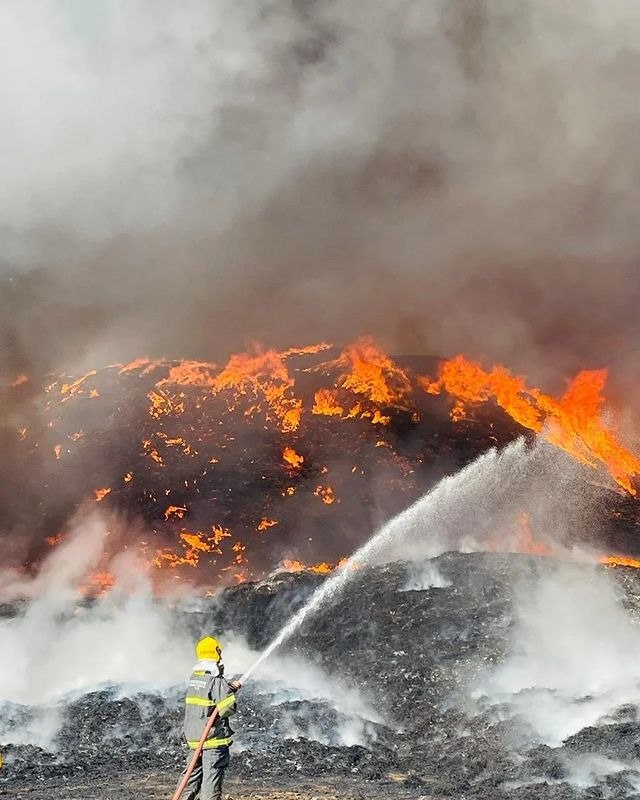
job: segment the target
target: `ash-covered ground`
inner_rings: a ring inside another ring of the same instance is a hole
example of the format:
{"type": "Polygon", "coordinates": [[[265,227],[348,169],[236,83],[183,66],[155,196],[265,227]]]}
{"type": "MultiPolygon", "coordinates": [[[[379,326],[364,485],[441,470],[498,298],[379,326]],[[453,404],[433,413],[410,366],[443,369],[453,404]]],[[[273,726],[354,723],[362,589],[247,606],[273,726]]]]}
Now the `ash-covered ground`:
{"type": "MultiPolygon", "coordinates": [[[[360,797],[517,799],[640,798],[640,572],[628,568],[607,569],[570,561],[511,554],[446,553],[434,559],[357,569],[346,590],[311,618],[242,690],[228,787],[234,797],[360,797]]],[[[324,578],[302,573],[231,588],[214,597],[169,605],[150,598],[96,601],[55,622],[73,663],[68,672],[76,679],[63,684],[56,653],[39,652],[41,667],[22,688],[23,703],[3,703],[0,736],[6,761],[0,777],[0,794],[7,797],[112,799],[169,797],[185,757],[180,740],[181,695],[191,659],[190,644],[202,631],[214,631],[225,643],[227,674],[240,673],[324,578]],[[90,686],[92,678],[104,677],[87,652],[94,637],[111,635],[114,663],[127,661],[132,620],[138,620],[138,650],[124,669],[113,669],[114,683],[90,686]],[[47,691],[47,679],[58,684],[58,694],[47,691]]],[[[33,604],[3,608],[3,635],[37,633],[39,618],[48,614],[33,604]]]]}

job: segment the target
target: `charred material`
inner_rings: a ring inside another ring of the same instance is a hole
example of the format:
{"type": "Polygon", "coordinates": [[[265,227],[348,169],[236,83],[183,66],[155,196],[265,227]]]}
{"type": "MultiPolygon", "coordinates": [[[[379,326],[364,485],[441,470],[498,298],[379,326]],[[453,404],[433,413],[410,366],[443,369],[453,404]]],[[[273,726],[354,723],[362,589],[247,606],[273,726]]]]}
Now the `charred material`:
{"type": "MultiPolygon", "coordinates": [[[[241,785],[297,786],[300,780],[342,780],[345,797],[355,776],[363,797],[461,797],[489,800],[544,798],[551,800],[632,797],[640,777],[637,767],[639,724],[636,704],[628,702],[551,747],[520,714],[516,695],[498,704],[474,693],[474,688],[511,655],[518,614],[518,597],[536,595],[540,582],[562,567],[550,559],[500,554],[445,554],[431,564],[449,585],[408,591],[409,568],[403,563],[359,571],[338,610],[329,607],[307,622],[287,648],[361,691],[381,717],[364,725],[360,743],[346,744],[331,734],[344,728],[345,719],[321,697],[314,701],[278,697],[259,679],[243,690],[233,771],[241,785]],[[592,767],[589,779],[576,777],[586,757],[592,767]]],[[[123,688],[114,687],[71,700],[58,709],[63,719],[52,754],[26,745],[5,748],[7,767],[0,778],[6,792],[17,794],[23,786],[49,781],[51,798],[69,796],[54,789],[62,775],[69,787],[91,775],[108,779],[113,800],[130,796],[118,788],[134,767],[155,785],[178,772],[183,756],[179,738],[180,688],[162,697],[147,693],[128,696],[123,688]]],[[[226,590],[221,598],[205,601],[199,611],[176,610],[180,622],[196,631],[206,624],[220,631],[231,626],[259,649],[321,578],[302,574],[268,584],[250,584],[226,590]]],[[[618,568],[604,572],[616,585],[632,618],[640,616],[640,577],[637,571],[618,568]]],[[[43,709],[13,709],[14,729],[43,709]]],[[[589,582],[594,568],[571,565],[577,577],[589,582]]],[[[577,697],[572,701],[574,710],[589,699],[577,697]]],[[[6,729],[1,738],[12,741],[6,729]]]]}

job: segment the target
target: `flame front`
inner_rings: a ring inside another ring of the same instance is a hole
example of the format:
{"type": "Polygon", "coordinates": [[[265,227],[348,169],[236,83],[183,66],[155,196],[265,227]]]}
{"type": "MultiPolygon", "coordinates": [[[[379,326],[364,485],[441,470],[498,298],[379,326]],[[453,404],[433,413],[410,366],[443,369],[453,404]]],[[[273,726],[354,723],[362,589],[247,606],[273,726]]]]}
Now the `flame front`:
{"type": "Polygon", "coordinates": [[[487,371],[480,364],[459,356],[441,364],[437,380],[420,378],[421,385],[429,394],[438,394],[445,391],[456,400],[452,413],[454,419],[459,420],[465,417],[467,407],[493,399],[503,409],[520,425],[537,433],[581,462],[592,467],[604,465],[615,482],[632,495],[637,491],[633,483],[634,478],[640,475],[640,459],[618,441],[614,430],[608,427],[602,419],[604,400],[603,391],[607,376],[606,370],[582,371],[570,382],[564,395],[558,399],[528,386],[522,377],[515,376],[502,366],[496,366],[487,371]]]}
{"type": "Polygon", "coordinates": [[[231,356],[228,363],[213,381],[212,390],[215,393],[230,391],[238,398],[251,397],[259,403],[255,410],[261,410],[260,402],[263,398],[267,406],[267,419],[275,418],[284,432],[294,431],[299,427],[302,410],[302,401],[291,394],[296,382],[290,377],[285,361],[291,353],[279,353],[273,349],[251,355],[246,353],[231,356]]]}
{"type": "MultiPolygon", "coordinates": [[[[351,500],[335,463],[343,457],[326,459],[316,439],[335,437],[342,448],[350,435],[376,450],[366,458],[399,469],[394,488],[419,487],[411,475],[430,457],[431,449],[400,456],[397,440],[421,421],[428,395],[448,395],[453,421],[468,421],[473,408],[493,401],[514,421],[592,468],[605,468],[619,487],[635,496],[640,460],[618,440],[614,428],[603,421],[606,370],[583,371],[571,380],[561,397],[550,396],[499,364],[488,370],[462,356],[441,362],[435,379],[421,376],[390,357],[368,336],[340,349],[324,344],[281,350],[259,348],[230,356],[223,367],[207,362],[142,358],[50,384],[45,390],[51,433],[46,449],[56,469],[67,471],[76,451],[89,446],[94,435],[81,418],[71,428],[60,423],[69,407],[90,407],[94,415],[108,399],[110,383],[105,379],[107,399],[100,400],[104,373],[131,392],[140,391],[144,420],[135,443],[136,463],[121,461],[114,479],[102,472],[82,488],[83,496],[117,509],[141,508],[152,533],[139,554],[156,573],[174,578],[209,565],[219,578],[240,582],[261,576],[260,553],[275,548],[305,501],[314,516],[337,515],[351,500]],[[240,504],[245,504],[240,522],[224,507],[223,492],[236,491],[215,482],[239,471],[237,457],[242,461],[240,504]],[[271,488],[273,495],[252,505],[255,496],[244,490],[257,484],[271,488]],[[255,431],[264,436],[264,448],[254,454],[255,431]],[[314,425],[322,436],[305,438],[314,425]],[[345,435],[334,434],[338,425],[345,435]]],[[[510,531],[509,546],[516,552],[550,556],[550,544],[533,536],[529,519],[522,516],[516,533],[510,531]]],[[[308,566],[292,557],[282,567],[322,574],[336,567],[331,561],[342,553],[322,551],[315,556],[329,560],[308,566]]],[[[349,474],[368,480],[369,461],[358,461],[354,455],[349,474]]],[[[636,566],[626,555],[601,556],[602,564],[636,566]]],[[[31,447],[36,434],[21,426],[16,437],[31,447]]],[[[497,537],[496,550],[507,546],[497,537]]]]}

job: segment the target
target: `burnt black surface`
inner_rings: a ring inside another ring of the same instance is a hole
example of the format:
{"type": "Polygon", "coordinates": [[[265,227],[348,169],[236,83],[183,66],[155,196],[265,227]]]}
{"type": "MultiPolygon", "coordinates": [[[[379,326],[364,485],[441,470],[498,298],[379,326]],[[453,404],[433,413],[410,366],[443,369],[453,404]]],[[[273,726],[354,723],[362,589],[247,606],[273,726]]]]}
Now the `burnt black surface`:
{"type": "MultiPolygon", "coordinates": [[[[554,566],[550,559],[498,554],[445,554],[434,561],[449,587],[405,592],[407,567],[401,563],[359,571],[338,603],[317,613],[288,644],[288,651],[305,656],[341,680],[356,687],[380,712],[382,724],[371,724],[364,745],[346,746],[331,737],[340,727],[340,714],[323,701],[278,700],[260,680],[251,683],[241,691],[232,774],[241,781],[257,779],[272,785],[294,785],[299,778],[318,779],[326,776],[378,787],[385,796],[459,797],[495,800],[540,798],[554,800],[637,797],[640,774],[635,768],[640,752],[640,726],[636,707],[624,705],[613,715],[569,738],[562,747],[552,748],[541,743],[522,720],[504,714],[499,707],[468,704],[465,699],[476,678],[509,653],[514,616],[514,595],[554,566]],[[584,788],[571,784],[571,763],[584,754],[623,761],[627,767],[584,788]],[[297,730],[297,738],[290,738],[292,720],[297,730]]],[[[145,694],[123,698],[116,688],[98,691],[67,703],[54,754],[26,746],[4,748],[6,763],[0,784],[8,794],[64,775],[70,781],[93,775],[113,790],[104,797],[121,797],[111,783],[130,770],[153,775],[178,774],[185,756],[180,743],[180,688],[164,697],[145,694]]],[[[286,576],[261,585],[243,585],[202,603],[201,610],[178,612],[180,621],[195,632],[205,625],[221,631],[231,627],[260,649],[322,579],[309,575],[286,576]]],[[[639,614],[640,577],[635,570],[617,569],[612,572],[631,614],[639,614]]],[[[12,717],[19,726],[32,711],[13,707],[12,717]]]]}

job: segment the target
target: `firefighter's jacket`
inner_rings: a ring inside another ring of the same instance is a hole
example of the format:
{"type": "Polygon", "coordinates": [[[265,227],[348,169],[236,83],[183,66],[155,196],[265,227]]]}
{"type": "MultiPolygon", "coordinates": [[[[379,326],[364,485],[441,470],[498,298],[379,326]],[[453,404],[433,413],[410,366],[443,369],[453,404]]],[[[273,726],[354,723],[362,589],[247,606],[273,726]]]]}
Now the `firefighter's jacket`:
{"type": "Polygon", "coordinates": [[[204,744],[204,750],[232,745],[233,732],[227,719],[236,711],[236,697],[228,683],[224,678],[218,665],[215,661],[204,660],[196,663],[189,681],[185,702],[184,733],[187,743],[192,750],[197,748],[209,716],[217,709],[218,716],[204,744]]]}

